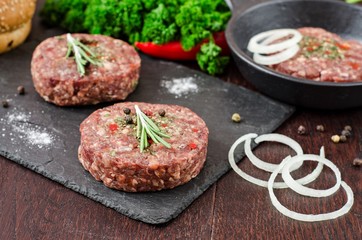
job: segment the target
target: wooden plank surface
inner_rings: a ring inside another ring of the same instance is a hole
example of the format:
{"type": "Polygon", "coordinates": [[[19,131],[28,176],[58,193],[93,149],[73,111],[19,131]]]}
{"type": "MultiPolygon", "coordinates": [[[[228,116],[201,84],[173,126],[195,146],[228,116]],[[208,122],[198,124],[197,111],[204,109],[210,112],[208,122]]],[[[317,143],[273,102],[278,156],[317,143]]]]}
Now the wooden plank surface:
{"type": "MultiPolygon", "coordinates": [[[[235,173],[231,171],[210,188],[177,218],[166,225],[157,226],[145,224],[128,218],[91,200],[14,163],[0,156],[0,239],[360,239],[362,231],[362,167],[351,166],[353,159],[362,155],[362,108],[340,111],[327,111],[300,109],[276,131],[291,137],[300,142],[306,153],[318,153],[320,146],[325,146],[327,155],[341,170],[343,180],[350,185],[355,195],[355,202],[351,211],[346,215],[338,219],[316,223],[307,223],[295,221],[281,215],[271,204],[267,190],[253,185],[243,180],[235,173]],[[346,124],[353,126],[353,134],[346,143],[335,144],[330,141],[331,135],[339,133],[346,124]],[[297,130],[299,125],[304,125],[307,130],[307,135],[298,135],[297,130]],[[317,124],[323,124],[327,130],[321,133],[314,130],[317,124]]],[[[318,200],[298,196],[289,190],[276,191],[276,196],[291,209],[305,213],[314,213],[338,209],[346,199],[342,190],[327,199],[318,200]]],[[[261,158],[273,161],[290,153],[290,149],[278,144],[266,143],[257,148],[255,154],[261,158]]],[[[232,63],[227,72],[222,76],[223,80],[252,88],[242,77],[232,63]]],[[[324,188],[331,187],[335,182],[333,172],[326,169],[314,186],[324,188]]],[[[238,165],[250,173],[267,179],[266,175],[253,169],[246,159],[238,165]]]]}

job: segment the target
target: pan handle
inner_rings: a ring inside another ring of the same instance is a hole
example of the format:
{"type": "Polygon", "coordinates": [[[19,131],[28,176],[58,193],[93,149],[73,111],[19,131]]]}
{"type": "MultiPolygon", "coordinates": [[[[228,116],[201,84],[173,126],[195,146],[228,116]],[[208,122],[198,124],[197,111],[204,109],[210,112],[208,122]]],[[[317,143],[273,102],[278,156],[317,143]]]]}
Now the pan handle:
{"type": "Polygon", "coordinates": [[[246,10],[248,8],[254,5],[264,2],[271,1],[269,0],[225,0],[226,3],[232,12],[234,12],[240,9],[246,10]]]}

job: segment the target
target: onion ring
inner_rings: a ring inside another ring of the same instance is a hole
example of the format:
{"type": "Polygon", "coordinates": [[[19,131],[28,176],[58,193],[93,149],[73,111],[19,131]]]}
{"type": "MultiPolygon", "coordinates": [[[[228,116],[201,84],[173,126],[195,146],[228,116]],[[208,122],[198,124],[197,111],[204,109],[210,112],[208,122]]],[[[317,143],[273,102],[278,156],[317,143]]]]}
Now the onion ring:
{"type": "Polygon", "coordinates": [[[285,61],[291,58],[297,54],[300,49],[301,48],[297,45],[295,45],[282,51],[278,53],[272,55],[264,56],[260,54],[256,53],[254,53],[253,58],[254,61],[259,64],[264,65],[272,65],[280,63],[285,61]]]}
{"type": "Polygon", "coordinates": [[[264,54],[269,54],[279,52],[288,48],[295,46],[302,38],[302,34],[298,31],[294,29],[275,29],[264,32],[260,33],[252,37],[249,42],[247,48],[250,52],[264,54]],[[267,45],[278,39],[284,38],[289,35],[292,35],[292,37],[284,41],[273,44],[267,45]],[[265,40],[260,43],[261,40],[265,40]]]}
{"type": "MultiPolygon", "coordinates": [[[[234,153],[235,150],[238,145],[248,139],[254,138],[258,136],[257,134],[251,133],[242,136],[234,142],[230,149],[228,153],[228,159],[231,166],[236,173],[243,178],[248,181],[256,185],[263,187],[268,187],[268,182],[254,177],[249,175],[240,169],[235,162],[234,153]]],[[[297,180],[297,182],[304,185],[309,183],[315,180],[320,174],[323,168],[323,164],[318,164],[316,168],[309,174],[302,178],[297,180]]],[[[283,182],[274,182],[272,187],[280,189],[283,188],[288,188],[287,184],[283,182]]],[[[323,148],[323,152],[321,148],[321,154],[325,155],[324,154],[324,150],[323,148]]],[[[269,133],[269,137],[274,135],[270,134],[269,133]]],[[[265,135],[261,135],[260,138],[263,139],[261,137],[265,135]]],[[[287,143],[285,144],[289,146],[287,143]]]]}
{"type": "Polygon", "coordinates": [[[285,182],[291,189],[300,194],[305,196],[314,197],[324,197],[329,196],[333,194],[340,188],[341,180],[341,174],[339,170],[336,165],[329,160],[324,157],[312,154],[301,155],[292,157],[290,161],[288,161],[282,169],[282,177],[285,182]],[[332,187],[328,189],[324,190],[318,190],[303,186],[297,182],[293,179],[290,173],[291,166],[298,162],[303,163],[304,160],[315,161],[322,163],[332,169],[336,176],[336,184],[332,187]]]}
{"type": "Polygon", "coordinates": [[[277,210],[286,216],[296,220],[308,222],[322,221],[327,220],[334,219],[343,215],[349,212],[349,211],[353,205],[354,201],[354,195],[352,189],[343,181],[341,181],[341,185],[344,189],[346,193],[347,197],[347,201],[343,207],[338,210],[332,212],[314,215],[312,214],[304,214],[295,212],[288,209],[279,202],[275,195],[273,191],[273,187],[275,179],[279,171],[284,167],[286,163],[292,159],[291,157],[287,157],[287,158],[283,160],[276,170],[272,173],[268,182],[268,189],[269,193],[273,206],[277,208],[277,210]]]}
{"type": "MultiPolygon", "coordinates": [[[[259,144],[260,142],[267,141],[272,141],[280,143],[287,145],[295,151],[297,155],[302,155],[303,151],[300,145],[294,140],[286,136],[280,134],[276,134],[275,133],[271,134],[265,134],[258,137],[254,140],[255,142],[259,144]]],[[[268,172],[272,172],[280,165],[278,164],[274,164],[266,162],[261,160],[253,154],[250,147],[251,139],[247,139],[245,142],[245,147],[244,147],[246,155],[253,164],[254,165],[258,168],[268,172]]],[[[301,167],[303,163],[304,162],[299,162],[299,164],[296,164],[292,166],[291,171],[293,171],[301,167]]]]}

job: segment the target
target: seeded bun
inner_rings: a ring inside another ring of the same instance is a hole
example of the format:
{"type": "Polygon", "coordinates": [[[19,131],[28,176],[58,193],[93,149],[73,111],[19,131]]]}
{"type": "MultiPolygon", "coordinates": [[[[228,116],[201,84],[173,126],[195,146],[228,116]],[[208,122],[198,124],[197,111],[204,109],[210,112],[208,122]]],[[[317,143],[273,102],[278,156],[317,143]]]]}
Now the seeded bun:
{"type": "Polygon", "coordinates": [[[8,51],[24,42],[26,38],[29,34],[31,29],[31,20],[34,13],[36,4],[36,0],[1,0],[0,3],[0,53],[8,51]]]}

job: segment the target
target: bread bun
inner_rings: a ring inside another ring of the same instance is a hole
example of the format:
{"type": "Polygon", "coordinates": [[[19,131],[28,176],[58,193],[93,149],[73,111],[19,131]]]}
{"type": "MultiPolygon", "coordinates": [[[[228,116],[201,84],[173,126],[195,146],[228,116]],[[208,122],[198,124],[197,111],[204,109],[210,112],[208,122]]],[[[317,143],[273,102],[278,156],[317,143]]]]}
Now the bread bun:
{"type": "Polygon", "coordinates": [[[36,4],[36,0],[1,0],[0,3],[0,53],[8,51],[24,42],[30,32],[31,28],[31,20],[33,15],[35,11],[36,4]]]}
{"type": "Polygon", "coordinates": [[[21,27],[10,32],[2,33],[0,35],[0,53],[6,52],[16,47],[25,41],[25,40],[29,34],[31,29],[31,20],[27,20],[29,21],[21,26],[21,27]]]}

